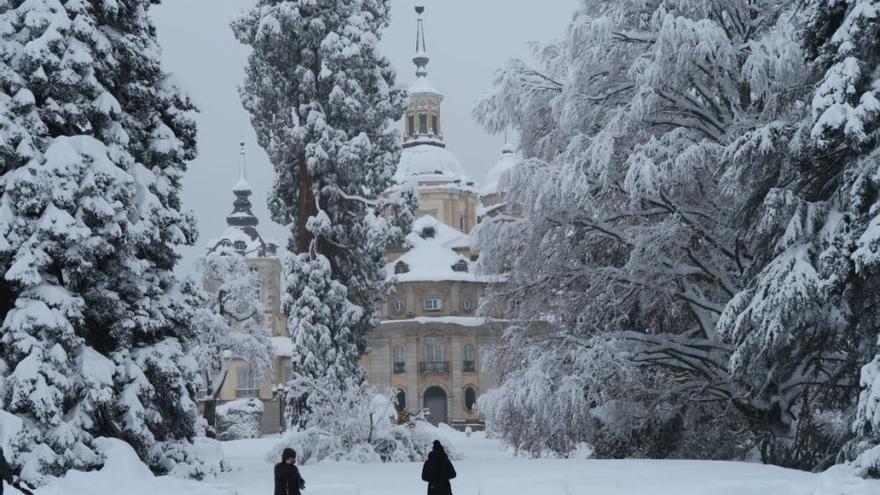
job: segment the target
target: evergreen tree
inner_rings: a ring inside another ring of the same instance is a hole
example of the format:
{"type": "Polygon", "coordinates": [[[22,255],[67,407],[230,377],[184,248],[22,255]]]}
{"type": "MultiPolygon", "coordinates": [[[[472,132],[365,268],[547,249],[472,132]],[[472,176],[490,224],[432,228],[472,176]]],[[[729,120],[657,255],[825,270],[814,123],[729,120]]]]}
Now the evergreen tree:
{"type": "Polygon", "coordinates": [[[378,324],[376,311],[387,292],[384,251],[389,243],[401,240],[411,218],[411,198],[384,198],[399,159],[400,137],[391,125],[402,116],[405,94],[394,86],[394,71],[377,50],[381,31],[389,23],[389,0],[259,0],[256,6],[232,22],[238,40],[252,48],[242,93],[243,104],[251,113],[260,144],[268,153],[277,173],[270,205],[274,221],[291,227],[290,256],[285,260],[285,309],[289,317],[288,328],[295,345],[294,376],[288,390],[288,423],[302,426],[308,418],[302,407],[309,392],[319,386],[345,387],[360,386],[364,378],[358,359],[366,347],[366,336],[378,324]]]}
{"type": "Polygon", "coordinates": [[[182,343],[193,336],[192,307],[188,305],[172,272],[177,259],[174,246],[191,243],[196,235],[192,218],[180,211],[179,191],[186,161],[195,157],[195,129],[190,102],[169,83],[161,68],[155,30],[147,14],[151,0],[82,1],[78,0],[1,0],[0,5],[0,269],[0,408],[24,418],[25,430],[11,442],[15,449],[13,460],[25,480],[38,481],[46,474],[58,475],[71,468],[92,469],[104,462],[93,441],[98,435],[125,439],[155,471],[185,473],[191,456],[191,441],[199,431],[197,406],[193,399],[196,367],[182,343]]]}

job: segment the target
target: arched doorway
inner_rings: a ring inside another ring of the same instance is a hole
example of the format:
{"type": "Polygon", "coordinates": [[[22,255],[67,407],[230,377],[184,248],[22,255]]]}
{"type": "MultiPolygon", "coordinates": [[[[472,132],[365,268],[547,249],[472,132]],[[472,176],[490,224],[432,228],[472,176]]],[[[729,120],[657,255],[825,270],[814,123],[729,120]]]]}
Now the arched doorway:
{"type": "Polygon", "coordinates": [[[447,411],[447,394],[440,386],[431,386],[424,392],[424,408],[430,410],[429,422],[436,426],[440,423],[448,423],[447,411]]]}

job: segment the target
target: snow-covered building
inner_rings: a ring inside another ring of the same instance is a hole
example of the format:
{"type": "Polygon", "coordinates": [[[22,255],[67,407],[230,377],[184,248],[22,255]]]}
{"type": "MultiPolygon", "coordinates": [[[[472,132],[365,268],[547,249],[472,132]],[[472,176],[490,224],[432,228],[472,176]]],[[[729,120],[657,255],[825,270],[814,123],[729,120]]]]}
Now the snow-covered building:
{"type": "MultiPolygon", "coordinates": [[[[409,87],[410,101],[404,118],[405,138],[394,187],[412,187],[418,192],[419,206],[413,228],[404,246],[390,246],[386,252],[388,277],[396,279],[398,289],[383,303],[381,325],[370,338],[369,351],[362,361],[371,385],[397,390],[399,409],[413,413],[429,408],[432,421],[461,426],[482,424],[474,406],[478,396],[495,386],[496,378],[482,370],[481,355],[499,342],[503,324],[477,316],[479,306],[495,280],[475,274],[476,256],[471,247],[471,235],[481,218],[506,212],[503,195],[498,186],[501,176],[516,164],[512,150],[506,147],[499,163],[488,173],[483,188],[470,179],[456,156],[447,147],[442,130],[442,94],[428,79],[422,8],[417,8],[419,16],[415,82],[409,87]]],[[[242,147],[239,182],[234,186],[233,212],[227,217],[228,228],[221,237],[208,243],[208,253],[235,252],[244,256],[252,270],[258,272],[262,284],[260,297],[265,310],[264,322],[273,332],[275,370],[263,383],[256,383],[246,363],[233,359],[219,397],[219,403],[256,397],[264,401],[263,432],[277,431],[281,425],[280,407],[271,395],[274,387],[288,379],[293,346],[286,329],[286,319],[281,310],[281,265],[276,254],[277,244],[262,238],[257,229],[259,222],[251,210],[251,189],[246,180],[245,155],[242,147]]]]}
{"type": "Polygon", "coordinates": [[[415,82],[409,87],[410,101],[404,118],[405,138],[401,160],[395,179],[400,186],[412,186],[417,192],[420,204],[412,230],[404,246],[390,247],[387,252],[389,277],[396,277],[397,289],[382,305],[383,322],[371,337],[369,353],[362,359],[371,385],[396,389],[399,409],[411,412],[430,409],[432,421],[460,426],[481,424],[474,407],[477,396],[495,386],[496,378],[481,370],[481,357],[488,348],[497,345],[501,329],[499,324],[477,316],[480,303],[493,281],[475,274],[475,255],[472,251],[470,234],[477,225],[481,191],[467,175],[457,157],[447,148],[442,131],[442,94],[428,79],[427,67],[429,60],[424,38],[423,7],[417,7],[418,20],[415,82]]]}
{"type": "MultiPolygon", "coordinates": [[[[227,228],[220,237],[209,241],[206,247],[206,254],[237,254],[244,257],[249,268],[259,279],[259,299],[264,309],[263,325],[271,330],[274,350],[272,373],[263,380],[258,380],[255,373],[245,361],[233,357],[228,366],[228,372],[222,385],[217,400],[221,405],[238,399],[258,398],[264,402],[263,425],[264,432],[278,432],[281,423],[280,408],[277,400],[273,396],[273,388],[287,379],[291,368],[292,342],[287,335],[286,320],[281,307],[281,263],[279,259],[277,242],[264,238],[258,230],[259,220],[253,213],[251,200],[252,190],[247,180],[245,142],[240,145],[239,166],[239,178],[233,189],[234,199],[232,212],[226,217],[227,228]]],[[[210,293],[216,293],[217,289],[206,282],[203,287],[210,293]]]]}
{"type": "Polygon", "coordinates": [[[504,176],[515,168],[518,162],[512,146],[505,144],[500,159],[488,172],[479,190],[481,206],[478,210],[478,219],[491,218],[506,214],[506,215],[519,216],[522,209],[508,202],[502,186],[504,176]]]}

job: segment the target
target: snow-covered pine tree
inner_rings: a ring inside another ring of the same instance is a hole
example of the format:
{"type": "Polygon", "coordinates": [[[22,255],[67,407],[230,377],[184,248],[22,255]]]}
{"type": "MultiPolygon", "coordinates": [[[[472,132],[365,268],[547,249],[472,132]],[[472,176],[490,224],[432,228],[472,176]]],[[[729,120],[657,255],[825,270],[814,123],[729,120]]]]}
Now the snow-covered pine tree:
{"type": "MultiPolygon", "coordinates": [[[[783,463],[819,468],[844,458],[855,457],[878,442],[876,411],[876,360],[880,299],[880,258],[877,254],[880,243],[880,205],[878,201],[880,154],[880,1],[851,0],[836,2],[810,1],[796,17],[801,49],[810,69],[791,93],[778,95],[779,110],[730,147],[729,187],[746,192],[743,236],[752,240],[754,259],[748,284],[728,305],[718,330],[735,346],[730,365],[733,380],[744,384],[754,397],[770,405],[771,421],[789,426],[765,446],[783,463]],[[864,389],[858,407],[859,371],[863,364],[861,382],[864,389]],[[847,434],[854,415],[856,439],[847,434]],[[811,448],[795,448],[796,438],[811,448]]],[[[880,448],[858,460],[862,472],[880,476],[880,448]]]]}
{"type": "Polygon", "coordinates": [[[244,105],[251,113],[260,144],[268,153],[277,173],[270,206],[275,222],[290,226],[292,236],[285,265],[285,310],[289,316],[288,327],[296,349],[293,361],[294,377],[288,389],[288,424],[302,426],[308,419],[302,400],[316,387],[360,387],[364,378],[358,359],[365,349],[367,335],[377,324],[375,312],[387,291],[384,251],[388,243],[400,241],[411,217],[411,204],[399,198],[383,198],[399,160],[400,136],[391,124],[402,116],[405,94],[394,86],[394,73],[389,62],[378,53],[378,41],[389,20],[389,0],[262,0],[232,23],[238,40],[253,48],[241,93],[244,105]],[[393,221],[386,221],[385,210],[391,209],[393,221]]]}
{"type": "Polygon", "coordinates": [[[196,367],[181,343],[193,335],[193,310],[180,295],[180,287],[172,272],[177,259],[174,246],[191,243],[196,235],[192,218],[180,211],[179,189],[186,162],[195,156],[195,129],[190,102],[168,82],[161,68],[155,30],[147,14],[151,0],[78,1],[68,0],[1,0],[0,5],[0,243],[0,318],[0,408],[24,418],[24,431],[10,442],[16,448],[12,460],[24,479],[39,482],[43,475],[99,467],[104,460],[92,441],[100,435],[125,439],[154,470],[198,475],[200,467],[188,472],[192,440],[199,432],[198,411],[193,399],[196,367]]]}

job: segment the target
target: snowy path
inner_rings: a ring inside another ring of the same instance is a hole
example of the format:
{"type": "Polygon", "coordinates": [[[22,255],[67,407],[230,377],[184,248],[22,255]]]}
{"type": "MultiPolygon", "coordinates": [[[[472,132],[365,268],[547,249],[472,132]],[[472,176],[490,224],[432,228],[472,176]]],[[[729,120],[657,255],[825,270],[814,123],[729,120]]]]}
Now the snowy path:
{"type": "MultiPolygon", "coordinates": [[[[477,436],[466,438],[460,434],[449,434],[454,447],[466,457],[455,462],[459,477],[452,482],[455,495],[838,495],[880,495],[880,481],[866,481],[852,477],[844,466],[819,475],[756,464],[725,462],[622,460],[531,460],[516,458],[501,449],[497,442],[477,436]]],[[[272,495],[272,464],[265,457],[278,440],[274,438],[223,443],[232,471],[218,480],[203,483],[166,477],[155,478],[139,461],[131,448],[119,441],[113,441],[105,469],[89,473],[73,472],[37,491],[37,495],[272,495]]],[[[351,464],[325,464],[300,467],[307,482],[306,495],[420,495],[426,492],[425,484],[420,481],[421,463],[375,465],[351,464]]],[[[8,493],[18,495],[17,491],[10,489],[8,493]]]]}
{"type": "MultiPolygon", "coordinates": [[[[578,461],[568,460],[530,460],[514,458],[511,454],[502,452],[496,442],[480,438],[467,439],[462,436],[455,440],[456,446],[467,458],[456,462],[458,478],[452,482],[455,495],[642,495],[880,495],[880,482],[867,482],[832,474],[818,475],[768,466],[740,463],[691,461],[601,460],[578,461]]],[[[303,466],[300,470],[307,481],[306,495],[409,495],[426,493],[425,485],[420,479],[421,464],[360,465],[359,464],[303,466]]],[[[225,450],[234,471],[226,480],[239,495],[267,495],[272,493],[271,465],[264,458],[275,440],[264,439],[226,443],[225,450]]]]}

